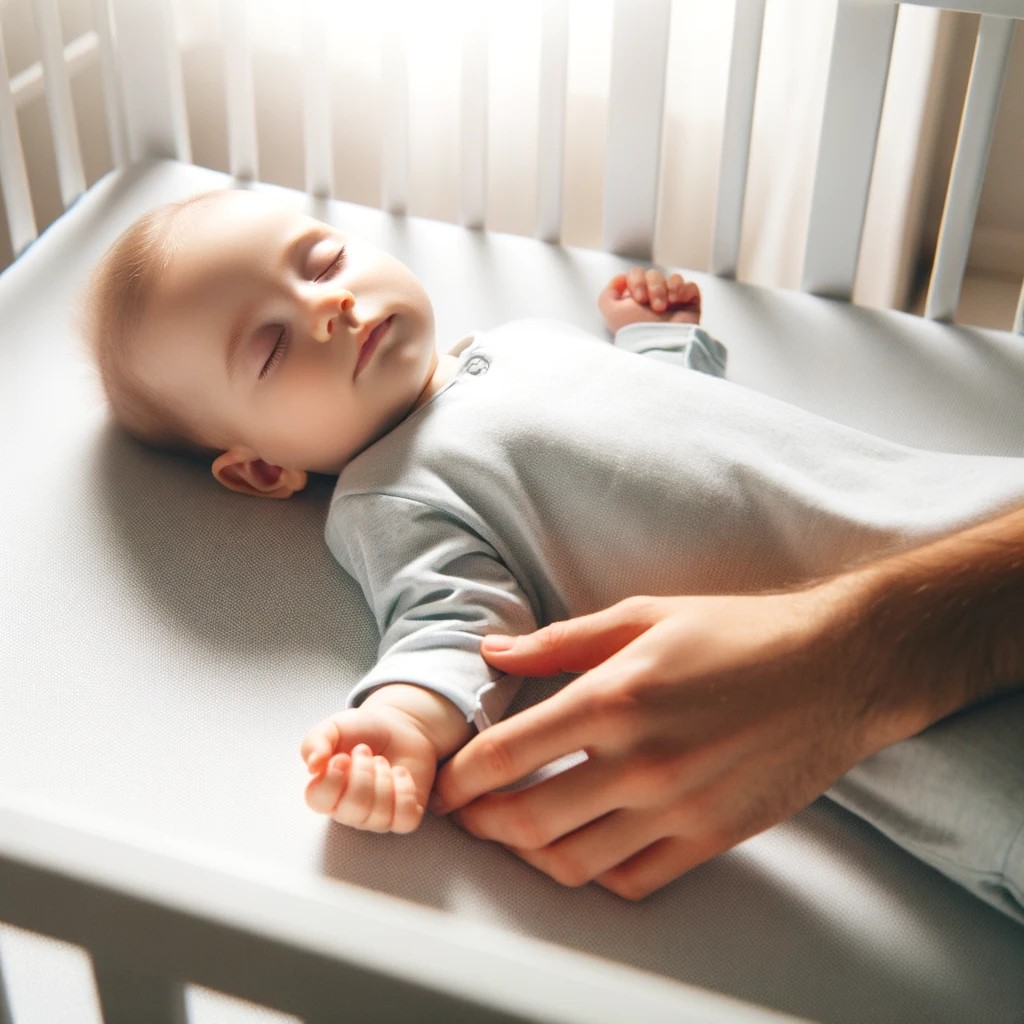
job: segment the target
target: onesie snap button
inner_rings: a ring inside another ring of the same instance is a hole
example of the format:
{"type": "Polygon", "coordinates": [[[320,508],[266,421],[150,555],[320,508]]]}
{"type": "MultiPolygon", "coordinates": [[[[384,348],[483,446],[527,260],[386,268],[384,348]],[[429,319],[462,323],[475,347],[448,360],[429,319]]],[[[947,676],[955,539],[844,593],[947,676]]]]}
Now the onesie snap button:
{"type": "Polygon", "coordinates": [[[466,366],[466,372],[473,375],[479,375],[485,373],[489,367],[489,363],[487,359],[481,356],[474,356],[468,362],[466,366]]]}

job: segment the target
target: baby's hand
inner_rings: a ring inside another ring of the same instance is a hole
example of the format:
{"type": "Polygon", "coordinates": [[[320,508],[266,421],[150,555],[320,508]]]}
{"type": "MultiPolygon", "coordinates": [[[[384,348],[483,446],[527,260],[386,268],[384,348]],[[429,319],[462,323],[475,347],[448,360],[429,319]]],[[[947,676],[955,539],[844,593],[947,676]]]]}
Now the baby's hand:
{"type": "Polygon", "coordinates": [[[301,753],[313,777],[306,787],[306,802],[313,810],[328,815],[341,824],[377,832],[411,832],[420,824],[435,775],[439,752],[416,719],[397,707],[368,705],[339,713],[313,727],[302,742],[301,753]]]}
{"type": "Polygon", "coordinates": [[[395,683],[373,690],[359,708],[338,713],[309,730],[300,751],[313,777],[305,789],[308,806],[344,825],[374,831],[410,832],[420,824],[439,762],[467,741],[472,729],[457,706],[435,691],[409,684],[395,683]]]}
{"type": "Polygon", "coordinates": [[[696,324],[700,322],[701,298],[698,286],[692,282],[687,282],[676,272],[666,280],[662,270],[633,267],[628,274],[618,274],[612,279],[598,297],[598,305],[608,326],[613,332],[629,324],[639,322],[672,322],[696,324]]]}

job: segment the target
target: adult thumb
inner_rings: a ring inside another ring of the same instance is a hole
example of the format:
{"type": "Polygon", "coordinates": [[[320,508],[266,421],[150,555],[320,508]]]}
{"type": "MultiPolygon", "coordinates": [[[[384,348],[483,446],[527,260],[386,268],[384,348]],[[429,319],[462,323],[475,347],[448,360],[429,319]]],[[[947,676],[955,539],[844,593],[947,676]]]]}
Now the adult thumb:
{"type": "Polygon", "coordinates": [[[568,620],[552,623],[532,633],[516,637],[497,635],[486,636],[481,643],[481,654],[493,667],[510,674],[530,676],[551,676],[566,672],[584,672],[603,662],[644,632],[652,624],[623,614],[622,605],[617,605],[602,611],[568,620]]]}

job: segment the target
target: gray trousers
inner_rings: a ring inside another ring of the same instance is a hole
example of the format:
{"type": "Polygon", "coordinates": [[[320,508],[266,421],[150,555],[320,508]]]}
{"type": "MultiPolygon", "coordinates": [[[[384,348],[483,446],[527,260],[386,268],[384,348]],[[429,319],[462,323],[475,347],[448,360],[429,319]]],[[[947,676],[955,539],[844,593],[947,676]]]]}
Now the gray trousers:
{"type": "Polygon", "coordinates": [[[867,821],[905,849],[1016,920],[1024,924],[1024,690],[949,717],[915,737],[882,750],[853,769],[827,793],[830,798],[867,821]]]}

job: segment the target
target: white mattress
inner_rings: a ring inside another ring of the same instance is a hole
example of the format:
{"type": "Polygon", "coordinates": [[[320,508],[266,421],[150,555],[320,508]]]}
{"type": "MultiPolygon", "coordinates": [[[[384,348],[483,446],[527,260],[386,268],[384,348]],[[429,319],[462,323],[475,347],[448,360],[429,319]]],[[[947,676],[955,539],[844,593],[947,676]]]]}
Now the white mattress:
{"type": "MultiPolygon", "coordinates": [[[[379,836],[336,827],[305,809],[298,745],[308,725],[341,706],[346,692],[375,656],[376,630],[356,588],[334,565],[320,535],[331,482],[318,481],[296,500],[280,504],[243,500],[224,491],[196,463],[148,453],[109,427],[97,385],[69,327],[72,298],[97,256],[134,217],[158,202],[230,183],[222,174],[165,161],[104,179],[0,278],[0,457],[5,483],[0,516],[0,786],[286,874],[334,877],[493,926],[496,944],[505,929],[811,1019],[832,1022],[1007,1022],[1024,1020],[1024,930],[899,850],[866,825],[825,800],[634,906],[594,886],[564,890],[499,848],[469,838],[446,820],[429,820],[411,837],[379,836]]],[[[1024,352],[1004,333],[950,328],[792,293],[772,292],[695,274],[704,291],[707,327],[729,345],[732,378],[893,439],[952,450],[1024,453],[1024,352]]],[[[624,260],[331,203],[311,211],[381,244],[414,267],[436,303],[440,344],[517,315],[558,316],[600,332],[596,293],[624,260]]],[[[17,956],[3,966],[13,992],[49,1023],[95,1019],[95,1011],[19,981],[17,956]]],[[[239,1019],[211,1002],[203,1020],[239,1019]]]]}

